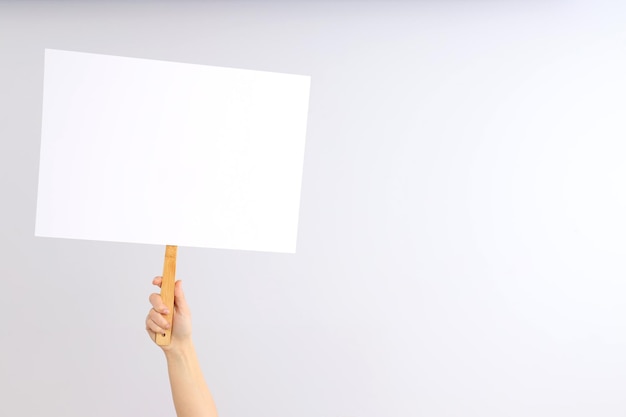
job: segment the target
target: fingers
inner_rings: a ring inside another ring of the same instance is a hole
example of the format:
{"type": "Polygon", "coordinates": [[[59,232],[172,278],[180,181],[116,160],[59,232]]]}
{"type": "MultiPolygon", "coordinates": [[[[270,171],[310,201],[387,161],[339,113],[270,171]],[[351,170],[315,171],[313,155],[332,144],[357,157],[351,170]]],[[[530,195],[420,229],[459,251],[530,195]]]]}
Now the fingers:
{"type": "Polygon", "coordinates": [[[157,333],[162,335],[165,336],[165,330],[159,327],[152,323],[151,323],[149,319],[147,319],[146,322],[146,330],[150,336],[152,340],[156,340],[156,337],[157,333]]]}
{"type": "MultiPolygon", "coordinates": [[[[169,310],[161,298],[160,294],[152,293],[149,297],[150,304],[152,305],[152,309],[150,310],[146,319],[146,330],[153,341],[156,341],[156,334],[161,334],[165,336],[166,331],[171,328],[171,324],[169,323],[164,315],[169,314],[169,310]]],[[[162,283],[162,276],[157,276],[153,278],[152,283],[160,288],[162,283]]]]}
{"type": "Polygon", "coordinates": [[[162,299],[160,295],[161,294],[153,293],[149,296],[149,300],[153,308],[153,309],[162,314],[168,314],[169,310],[165,304],[162,300],[162,299]]]}
{"type": "Polygon", "coordinates": [[[171,326],[163,316],[152,308],[146,318],[146,329],[152,336],[152,333],[157,333],[164,334],[167,329],[171,328],[171,326]]]}

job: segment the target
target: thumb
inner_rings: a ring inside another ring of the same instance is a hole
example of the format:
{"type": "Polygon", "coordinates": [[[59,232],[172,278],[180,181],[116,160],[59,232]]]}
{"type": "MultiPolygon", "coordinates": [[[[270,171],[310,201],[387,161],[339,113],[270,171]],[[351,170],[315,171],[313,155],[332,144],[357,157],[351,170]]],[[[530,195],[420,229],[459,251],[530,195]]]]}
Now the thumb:
{"type": "Polygon", "coordinates": [[[190,310],[187,303],[182,286],[182,281],[178,280],[175,284],[174,295],[174,303],[177,309],[182,313],[186,315],[190,314],[190,310]]]}

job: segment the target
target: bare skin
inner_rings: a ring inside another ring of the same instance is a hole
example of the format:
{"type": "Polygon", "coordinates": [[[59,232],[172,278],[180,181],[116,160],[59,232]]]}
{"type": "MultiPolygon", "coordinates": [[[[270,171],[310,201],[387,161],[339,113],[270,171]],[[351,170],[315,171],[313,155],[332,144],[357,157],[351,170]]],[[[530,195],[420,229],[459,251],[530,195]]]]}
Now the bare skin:
{"type": "MultiPolygon", "coordinates": [[[[170,346],[159,346],[165,354],[173,399],[177,417],[218,417],[217,410],[211,394],[203,377],[192,340],[191,312],[185,299],[181,281],[177,281],[175,285],[173,324],[170,346]]],[[[152,293],[149,298],[152,307],[146,318],[146,330],[154,342],[156,333],[164,333],[170,326],[164,315],[167,314],[167,309],[158,293],[152,293]]],[[[157,286],[161,285],[162,277],[158,276],[153,279],[152,283],[157,286]]]]}

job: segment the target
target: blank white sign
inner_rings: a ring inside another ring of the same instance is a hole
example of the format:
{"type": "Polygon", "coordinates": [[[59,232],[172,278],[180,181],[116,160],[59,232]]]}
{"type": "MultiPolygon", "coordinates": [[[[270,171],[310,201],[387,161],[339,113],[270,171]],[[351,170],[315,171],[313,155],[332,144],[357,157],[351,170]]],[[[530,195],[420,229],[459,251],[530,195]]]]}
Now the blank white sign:
{"type": "Polygon", "coordinates": [[[36,227],[36,236],[295,253],[309,93],[310,77],[306,76],[217,67],[46,49],[45,61],[42,132],[36,227]]]}

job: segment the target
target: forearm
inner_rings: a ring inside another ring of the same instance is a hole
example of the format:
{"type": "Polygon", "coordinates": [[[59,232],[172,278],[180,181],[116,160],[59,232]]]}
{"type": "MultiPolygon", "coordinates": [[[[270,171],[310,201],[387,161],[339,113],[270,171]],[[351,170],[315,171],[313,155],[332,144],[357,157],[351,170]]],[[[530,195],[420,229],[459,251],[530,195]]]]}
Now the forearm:
{"type": "Polygon", "coordinates": [[[178,417],[217,417],[217,411],[211,394],[204,379],[197,357],[193,343],[190,342],[177,349],[165,352],[168,366],[168,371],[173,399],[176,411],[178,417]]]}

